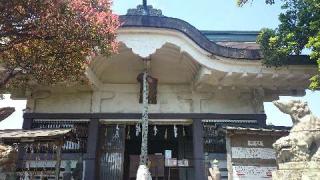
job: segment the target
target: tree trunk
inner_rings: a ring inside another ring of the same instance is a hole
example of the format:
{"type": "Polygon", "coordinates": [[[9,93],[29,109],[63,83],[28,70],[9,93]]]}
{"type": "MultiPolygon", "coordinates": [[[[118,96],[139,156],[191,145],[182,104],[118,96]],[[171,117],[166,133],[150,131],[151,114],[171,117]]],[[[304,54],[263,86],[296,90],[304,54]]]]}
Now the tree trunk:
{"type": "Polygon", "coordinates": [[[2,76],[0,80],[0,89],[4,88],[10,80],[14,78],[19,72],[20,74],[20,71],[10,70],[6,70],[6,71],[2,76]]]}

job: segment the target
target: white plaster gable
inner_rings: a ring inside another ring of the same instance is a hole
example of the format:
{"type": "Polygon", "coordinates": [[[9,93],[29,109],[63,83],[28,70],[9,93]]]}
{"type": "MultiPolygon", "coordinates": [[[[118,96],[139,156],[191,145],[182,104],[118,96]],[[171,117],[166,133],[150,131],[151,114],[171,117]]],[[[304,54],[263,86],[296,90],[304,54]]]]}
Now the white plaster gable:
{"type": "MultiPolygon", "coordinates": [[[[195,73],[193,78],[194,82],[189,82],[198,85],[205,83],[215,86],[247,86],[254,87],[258,86],[272,88],[284,88],[290,86],[295,89],[305,89],[308,85],[308,79],[317,72],[316,66],[300,65],[291,65],[278,68],[268,68],[261,64],[261,61],[257,60],[235,59],[218,56],[210,53],[203,49],[188,37],[182,33],[178,31],[166,29],[148,28],[131,28],[121,28],[118,33],[118,41],[119,41],[132,50],[132,52],[143,58],[156,56],[158,51],[168,51],[167,46],[177,47],[182,55],[183,54],[190,60],[202,67],[201,70],[206,69],[205,73],[199,71],[195,73]],[[296,84],[288,83],[292,80],[296,80],[296,84]]],[[[165,58],[165,56],[161,56],[160,58],[165,58]]]]}
{"type": "Polygon", "coordinates": [[[203,66],[208,68],[212,70],[216,70],[224,72],[245,73],[243,72],[256,74],[263,73],[273,73],[278,72],[278,74],[289,73],[297,71],[303,72],[313,70],[317,68],[306,66],[288,66],[281,68],[268,68],[262,65],[260,60],[251,60],[226,58],[212,54],[206,51],[199,46],[184,34],[180,32],[172,30],[168,30],[153,28],[121,28],[118,32],[117,40],[123,43],[129,48],[131,48],[133,52],[143,58],[148,57],[153,54],[165,44],[172,44],[180,48],[180,51],[188,53],[195,61],[203,66]]]}
{"type": "Polygon", "coordinates": [[[143,34],[137,33],[133,35],[131,34],[119,34],[117,40],[123,43],[129,48],[131,49],[134,54],[138,55],[142,58],[148,58],[150,55],[155,53],[157,49],[159,49],[168,41],[164,38],[159,38],[159,37],[152,34],[143,34]]]}

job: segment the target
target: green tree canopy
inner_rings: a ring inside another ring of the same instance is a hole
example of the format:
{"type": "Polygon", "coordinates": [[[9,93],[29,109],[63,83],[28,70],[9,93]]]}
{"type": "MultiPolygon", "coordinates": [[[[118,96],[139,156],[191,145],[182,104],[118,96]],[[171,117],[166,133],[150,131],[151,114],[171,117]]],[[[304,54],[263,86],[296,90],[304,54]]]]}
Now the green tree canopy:
{"type": "MultiPolygon", "coordinates": [[[[292,55],[300,55],[303,49],[311,49],[310,58],[317,61],[319,70],[317,75],[314,76],[311,80],[310,88],[315,89],[320,87],[320,0],[282,0],[283,4],[281,8],[285,11],[279,15],[280,25],[275,29],[262,29],[257,41],[260,44],[264,57],[263,63],[268,66],[281,66],[286,64],[290,61],[289,56],[292,55]]],[[[249,0],[238,0],[238,5],[241,6],[247,3],[249,0]]],[[[266,0],[266,3],[271,4],[275,3],[273,0],[266,0]]]]}
{"type": "Polygon", "coordinates": [[[98,53],[108,55],[116,50],[117,46],[115,33],[119,25],[118,17],[111,12],[111,0],[0,0],[0,88],[16,87],[20,87],[31,81],[41,84],[53,84],[58,82],[73,81],[79,80],[83,75],[86,67],[90,62],[90,58],[98,53]]]}
{"type": "MultiPolygon", "coordinates": [[[[250,1],[248,0],[237,0],[237,4],[238,6],[242,6],[248,3],[250,1]]],[[[274,0],[265,0],[265,3],[268,4],[274,4],[274,0]]],[[[254,0],[250,0],[252,1],[254,0]]]]}

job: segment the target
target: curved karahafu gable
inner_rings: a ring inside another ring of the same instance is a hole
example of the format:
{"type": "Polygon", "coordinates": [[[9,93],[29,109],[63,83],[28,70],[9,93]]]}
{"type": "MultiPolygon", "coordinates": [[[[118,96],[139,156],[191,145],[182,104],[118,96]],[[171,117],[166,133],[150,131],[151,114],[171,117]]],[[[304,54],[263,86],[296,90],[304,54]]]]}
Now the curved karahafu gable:
{"type": "Polygon", "coordinates": [[[239,59],[244,59],[257,60],[262,58],[262,55],[260,51],[256,49],[240,49],[223,46],[209,40],[197,29],[195,27],[184,21],[179,19],[161,16],[152,16],[130,15],[120,16],[121,23],[123,23],[121,27],[125,28],[128,27],[133,27],[158,28],[169,29],[179,31],[183,33],[187,36],[203,49],[212,54],[224,57],[239,59]]]}
{"type": "MultiPolygon", "coordinates": [[[[183,83],[188,82],[196,86],[200,85],[204,83],[219,87],[224,86],[261,87],[265,87],[273,89],[284,88],[305,89],[308,85],[308,80],[316,71],[316,66],[312,65],[311,61],[303,61],[307,56],[297,56],[293,57],[288,66],[277,68],[269,68],[263,65],[260,61],[263,57],[258,45],[256,43],[254,48],[246,48],[249,43],[245,40],[237,42],[236,46],[230,45],[231,41],[222,42],[209,40],[207,37],[212,32],[202,32],[183,20],[156,15],[129,14],[120,17],[122,24],[119,30],[117,39],[120,43],[119,54],[109,58],[109,62],[104,64],[110,64],[116,57],[124,56],[120,59],[127,59],[131,63],[136,59],[150,59],[153,71],[161,72],[171,77],[188,77],[180,72],[189,72],[190,78],[176,82],[183,83]],[[195,64],[195,68],[190,68],[190,66],[186,66],[189,70],[178,70],[179,74],[172,74],[171,66],[178,68],[185,67],[178,63],[172,64],[176,61],[190,64],[195,64]],[[130,52],[134,54],[131,57],[122,55],[130,52]],[[288,82],[292,80],[296,80],[294,84],[288,82]],[[192,69],[196,69],[194,73],[190,73],[192,69]]],[[[93,71],[97,73],[98,77],[112,77],[104,75],[95,70],[99,68],[101,72],[105,71],[99,63],[93,66],[93,71]]],[[[164,80],[166,76],[153,72],[159,79],[164,80]]],[[[231,37],[236,33],[241,34],[241,32],[232,32],[231,37]]],[[[162,81],[166,83],[173,83],[168,81],[162,81]]],[[[251,37],[250,43],[254,44],[251,37]]]]}
{"type": "MultiPolygon", "coordinates": [[[[136,13],[129,13],[129,14],[120,16],[120,20],[122,24],[120,28],[149,28],[166,29],[171,30],[178,31],[182,33],[189,38],[202,49],[213,55],[234,59],[257,60],[263,59],[263,55],[259,48],[259,45],[255,43],[255,36],[257,36],[259,32],[258,31],[201,31],[196,28],[187,22],[180,19],[168,17],[164,16],[156,11],[159,14],[153,15],[136,15],[136,13]],[[237,42],[232,42],[228,40],[221,42],[215,42],[207,36],[212,36],[212,32],[216,35],[227,34],[229,35],[224,38],[230,38],[236,34],[237,34],[240,39],[243,37],[238,35],[250,36],[249,43],[245,41],[237,42]]],[[[288,63],[291,65],[316,65],[316,61],[309,60],[309,56],[305,55],[292,55],[288,63]]]]}

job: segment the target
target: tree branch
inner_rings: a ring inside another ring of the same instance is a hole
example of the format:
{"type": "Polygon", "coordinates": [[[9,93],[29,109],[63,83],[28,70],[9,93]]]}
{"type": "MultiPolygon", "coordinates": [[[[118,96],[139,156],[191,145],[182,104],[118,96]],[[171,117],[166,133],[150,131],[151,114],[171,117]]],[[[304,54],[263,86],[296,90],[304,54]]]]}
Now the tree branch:
{"type": "Polygon", "coordinates": [[[21,70],[17,70],[11,69],[13,70],[7,70],[4,74],[3,78],[1,78],[0,83],[0,89],[4,87],[4,85],[5,87],[7,83],[17,75],[22,72],[21,70]]]}

